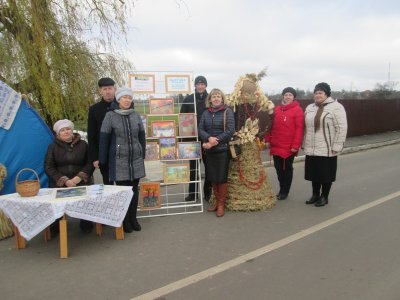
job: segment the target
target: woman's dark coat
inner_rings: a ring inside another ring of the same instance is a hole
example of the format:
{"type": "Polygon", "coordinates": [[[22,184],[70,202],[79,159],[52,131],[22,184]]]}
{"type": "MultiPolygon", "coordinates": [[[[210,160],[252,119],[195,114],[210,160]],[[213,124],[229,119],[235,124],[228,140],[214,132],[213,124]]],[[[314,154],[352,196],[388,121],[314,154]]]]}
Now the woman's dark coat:
{"type": "Polygon", "coordinates": [[[91,162],[89,161],[88,152],[88,144],[80,138],[79,134],[75,133],[72,143],[68,143],[56,138],[53,143],[49,145],[45,160],[45,171],[49,178],[49,187],[65,187],[66,181],[76,176],[80,177],[82,180],[78,185],[87,185],[92,183],[92,176],[94,169],[91,162]]]}
{"type": "Polygon", "coordinates": [[[115,111],[111,111],[106,114],[101,128],[99,154],[99,160],[101,165],[107,164],[109,168],[109,181],[131,181],[145,176],[145,171],[144,162],[146,146],[145,130],[139,114],[135,111],[127,115],[123,115],[119,114],[115,111]]]}

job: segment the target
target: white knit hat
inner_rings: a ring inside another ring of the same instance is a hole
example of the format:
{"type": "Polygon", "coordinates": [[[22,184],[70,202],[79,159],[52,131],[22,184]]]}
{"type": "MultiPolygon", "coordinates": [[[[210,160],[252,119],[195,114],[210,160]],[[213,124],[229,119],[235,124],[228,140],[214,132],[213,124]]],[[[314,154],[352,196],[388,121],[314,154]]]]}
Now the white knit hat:
{"type": "Polygon", "coordinates": [[[133,92],[131,88],[127,87],[121,87],[119,88],[118,88],[115,95],[116,99],[117,102],[119,103],[120,98],[124,96],[131,96],[133,99],[133,92]]]}
{"type": "Polygon", "coordinates": [[[58,136],[60,130],[63,128],[67,128],[66,127],[71,129],[74,130],[74,126],[73,122],[67,119],[63,119],[56,122],[53,127],[54,133],[55,131],[58,136]]]}

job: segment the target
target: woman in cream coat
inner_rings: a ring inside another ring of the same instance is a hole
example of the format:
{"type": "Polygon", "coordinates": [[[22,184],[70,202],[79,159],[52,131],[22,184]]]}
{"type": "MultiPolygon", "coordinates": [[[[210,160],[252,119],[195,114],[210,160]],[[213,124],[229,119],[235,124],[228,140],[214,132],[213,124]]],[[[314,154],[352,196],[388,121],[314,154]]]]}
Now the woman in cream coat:
{"type": "Polygon", "coordinates": [[[337,162],[337,156],[343,149],[347,131],[347,124],[346,113],[343,106],[336,100],[330,97],[331,93],[330,85],[323,82],[316,85],[314,91],[314,103],[307,106],[305,113],[305,124],[304,151],[306,155],[305,166],[305,180],[312,181],[313,195],[305,204],[313,204],[318,207],[328,204],[328,198],[332,183],[336,180],[337,162]]]}

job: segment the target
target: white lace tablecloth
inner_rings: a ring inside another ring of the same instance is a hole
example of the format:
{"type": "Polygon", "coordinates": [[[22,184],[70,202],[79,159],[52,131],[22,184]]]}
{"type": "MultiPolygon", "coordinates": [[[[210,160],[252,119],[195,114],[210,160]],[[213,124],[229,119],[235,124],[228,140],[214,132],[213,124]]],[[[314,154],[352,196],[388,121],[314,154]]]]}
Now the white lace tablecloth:
{"type": "Polygon", "coordinates": [[[0,207],[18,229],[21,235],[28,241],[38,234],[56,220],[65,214],[69,216],[115,227],[120,227],[128,209],[133,194],[132,187],[126,186],[116,186],[106,185],[101,193],[89,193],[85,196],[66,198],[56,198],[57,189],[41,189],[36,197],[22,197],[17,193],[0,196],[0,207]]]}

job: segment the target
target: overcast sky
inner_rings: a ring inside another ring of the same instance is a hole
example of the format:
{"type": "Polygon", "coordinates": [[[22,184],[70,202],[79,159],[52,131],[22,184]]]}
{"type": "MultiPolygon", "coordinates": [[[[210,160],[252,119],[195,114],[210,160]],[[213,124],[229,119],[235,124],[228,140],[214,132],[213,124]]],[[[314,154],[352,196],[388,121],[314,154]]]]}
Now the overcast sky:
{"type": "Polygon", "coordinates": [[[268,66],[268,76],[261,81],[261,88],[268,94],[278,93],[287,86],[308,90],[312,90],[316,83],[323,81],[328,82],[334,90],[358,90],[373,89],[377,83],[384,83],[388,81],[390,63],[390,81],[400,82],[400,0],[354,0],[310,1],[282,0],[277,1],[263,0],[188,0],[184,1],[164,0],[139,0],[133,9],[128,34],[129,57],[138,71],[193,71],[194,76],[201,74],[207,77],[210,88],[218,87],[227,93],[231,92],[239,76],[251,72],[257,72],[268,66]]]}

